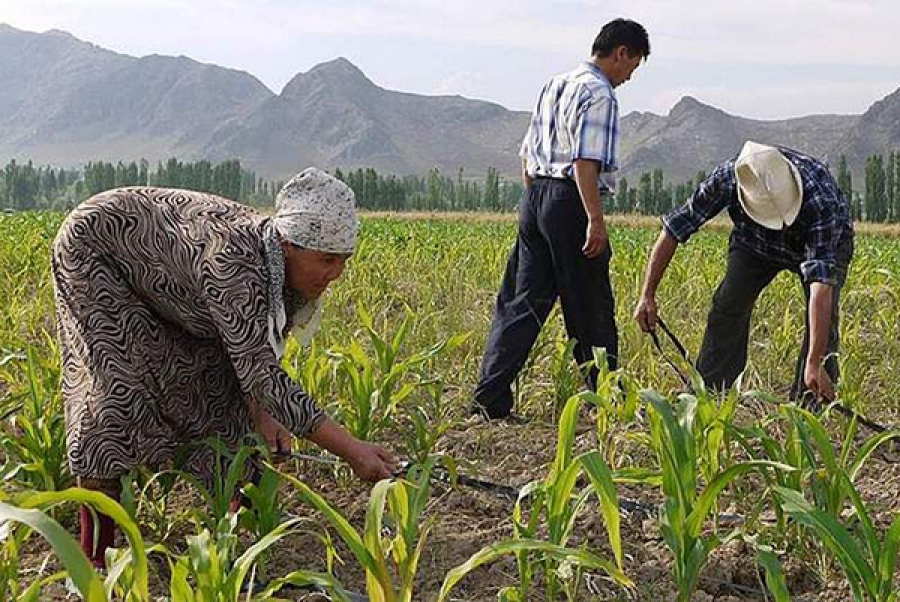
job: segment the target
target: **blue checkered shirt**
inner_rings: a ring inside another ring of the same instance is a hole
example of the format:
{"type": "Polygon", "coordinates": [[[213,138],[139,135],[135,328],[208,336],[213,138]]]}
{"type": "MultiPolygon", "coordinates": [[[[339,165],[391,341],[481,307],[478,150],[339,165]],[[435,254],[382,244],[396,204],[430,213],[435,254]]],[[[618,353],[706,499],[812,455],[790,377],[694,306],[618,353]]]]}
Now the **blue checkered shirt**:
{"type": "Polygon", "coordinates": [[[783,148],[778,149],[799,171],[803,184],[803,197],[800,212],[792,225],[782,230],[768,229],[754,222],[743,210],[738,199],[734,166],[736,157],[719,165],[696,189],[684,205],[672,211],[663,218],[664,229],[680,243],[684,243],[705,223],[726,208],[734,225],[731,237],[731,243],[787,269],[799,270],[805,282],[822,282],[834,285],[836,281],[836,250],[842,242],[854,234],[847,201],[825,164],[798,152],[783,148]]]}
{"type": "Polygon", "coordinates": [[[600,164],[599,185],[602,193],[611,194],[615,188],[613,173],[618,167],[616,157],[619,133],[617,100],[612,86],[602,71],[592,63],[585,62],[572,71],[552,78],[544,86],[539,97],[519,153],[525,161],[525,169],[530,176],[574,179],[573,164],[576,159],[594,160],[600,164]]]}

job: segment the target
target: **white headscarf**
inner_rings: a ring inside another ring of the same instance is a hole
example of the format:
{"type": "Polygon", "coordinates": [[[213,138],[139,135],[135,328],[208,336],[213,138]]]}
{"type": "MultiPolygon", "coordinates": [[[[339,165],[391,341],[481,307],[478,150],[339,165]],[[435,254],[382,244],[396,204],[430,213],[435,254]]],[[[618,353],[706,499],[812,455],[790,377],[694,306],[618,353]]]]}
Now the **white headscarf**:
{"type": "Polygon", "coordinates": [[[347,185],[321,170],[311,167],[300,172],[285,184],[276,197],[276,214],[269,223],[266,232],[266,252],[270,275],[269,282],[269,342],[278,358],[283,357],[286,337],[292,333],[303,346],[309,343],[321,322],[321,303],[319,299],[306,300],[288,290],[292,315],[289,323],[285,303],[285,276],[284,253],[280,243],[284,240],[302,248],[331,253],[352,253],[357,245],[359,229],[354,193],[347,185]],[[290,333],[284,332],[290,325],[290,333]]]}

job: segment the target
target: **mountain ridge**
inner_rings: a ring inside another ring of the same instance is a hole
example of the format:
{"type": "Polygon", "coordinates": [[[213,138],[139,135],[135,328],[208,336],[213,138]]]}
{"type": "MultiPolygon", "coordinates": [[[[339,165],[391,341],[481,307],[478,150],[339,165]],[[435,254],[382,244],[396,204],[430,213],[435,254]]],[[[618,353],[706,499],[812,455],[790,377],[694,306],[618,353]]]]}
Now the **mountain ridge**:
{"type": "MultiPolygon", "coordinates": [[[[169,158],[221,160],[236,157],[265,177],[280,179],[309,164],[329,168],[374,167],[380,171],[402,175],[425,172],[434,167],[451,174],[461,167],[474,176],[492,165],[509,178],[519,176],[518,148],[530,117],[529,112],[509,110],[496,103],[453,95],[426,95],[390,90],[378,85],[346,57],[338,57],[296,74],[277,94],[252,74],[181,56],[153,54],[138,58],[106,49],[57,29],[35,34],[0,23],[0,105],[0,161],[32,159],[41,164],[73,165],[93,160],[163,160],[169,158]]],[[[820,114],[777,120],[759,120],[733,115],[689,95],[678,100],[665,115],[633,110],[622,117],[620,157],[622,176],[629,177],[660,168],[670,180],[686,179],[735,154],[746,139],[792,147],[813,155],[834,158],[844,152],[855,172],[861,173],[867,155],[900,147],[900,89],[876,101],[861,115],[820,114]]]]}

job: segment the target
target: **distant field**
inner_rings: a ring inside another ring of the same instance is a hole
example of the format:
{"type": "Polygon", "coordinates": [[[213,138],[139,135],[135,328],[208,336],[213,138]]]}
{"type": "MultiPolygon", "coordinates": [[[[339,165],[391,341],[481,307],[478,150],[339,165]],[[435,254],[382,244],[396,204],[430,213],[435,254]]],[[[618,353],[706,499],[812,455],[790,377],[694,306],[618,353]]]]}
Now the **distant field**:
{"type": "MultiPolygon", "coordinates": [[[[390,340],[408,320],[400,358],[453,338],[451,345],[403,372],[399,381],[410,385],[409,395],[384,414],[385,422],[371,431],[372,439],[387,442],[405,454],[440,451],[497,481],[520,485],[544,477],[553,458],[557,418],[566,399],[580,390],[576,370],[568,360],[559,311],[553,313],[517,386],[518,410],[533,420],[529,427],[470,425],[464,422],[502,270],[515,235],[515,216],[480,214],[399,215],[369,214],[364,217],[362,242],[345,275],[328,295],[324,322],[311,350],[290,349],[284,365],[304,383],[334,415],[345,420],[358,420],[357,398],[346,375],[353,362],[362,367],[376,353],[364,317],[369,314],[373,331],[390,340]],[[410,440],[417,420],[436,437],[430,446],[410,440]],[[415,405],[428,410],[416,419],[412,416],[415,405]]],[[[48,420],[60,410],[57,392],[58,360],[55,344],[52,293],[48,277],[48,247],[63,215],[46,213],[0,215],[0,412],[5,418],[29,412],[21,400],[39,395],[48,420]],[[30,374],[26,359],[29,349],[35,359],[30,374]]],[[[841,301],[841,400],[867,414],[897,425],[897,392],[900,387],[900,240],[898,227],[859,226],[855,257],[841,301]]],[[[667,393],[681,386],[631,319],[649,249],[658,234],[658,218],[610,216],[612,264],[624,373],[637,386],[667,393]]],[[[422,599],[434,600],[445,573],[487,543],[511,536],[510,506],[454,491],[427,507],[437,519],[415,582],[422,599]]],[[[742,386],[782,396],[790,384],[804,323],[802,291],[796,277],[783,273],[761,296],[754,315],[749,364],[742,386]]],[[[678,251],[658,296],[661,314],[694,356],[699,348],[711,296],[723,273],[728,232],[722,227],[712,227],[678,251]]],[[[638,588],[638,599],[656,599],[673,591],[658,538],[648,553],[639,526],[629,525],[623,535],[638,588]]],[[[364,518],[367,489],[325,470],[293,466],[310,486],[324,494],[358,526],[364,518]]],[[[802,566],[786,561],[792,589],[813,599],[845,599],[846,582],[836,578],[834,563],[822,579],[807,581],[815,555],[805,548],[802,566]]],[[[467,600],[494,599],[500,587],[518,584],[516,563],[507,561],[462,586],[460,595],[467,600]]],[[[318,539],[297,535],[284,555],[275,551],[275,569],[294,570],[289,559],[298,557],[324,571],[318,539]]],[[[0,453],[9,471],[28,459],[16,446],[21,427],[6,420],[8,436],[0,437],[0,453]]],[[[9,475],[4,495],[50,486],[27,471],[9,475]]],[[[603,547],[596,553],[609,556],[598,518],[594,526],[579,523],[577,542],[603,547]]],[[[335,574],[358,591],[365,587],[359,567],[340,545],[346,563],[335,574]]],[[[197,528],[185,517],[166,544],[184,554],[184,532],[197,528]]],[[[34,546],[21,562],[35,570],[47,547],[34,546]]],[[[282,506],[305,516],[311,513],[292,492],[282,506]]],[[[57,452],[64,448],[58,423],[45,445],[57,452]]],[[[877,508],[889,516],[898,492],[891,497],[877,508]]],[[[652,465],[650,452],[645,451],[628,458],[652,465]]],[[[581,437],[576,444],[584,450],[602,445],[581,437]]],[[[746,508],[734,491],[728,499],[739,512],[746,508]]],[[[583,418],[579,431],[585,437],[596,427],[583,418]]],[[[57,465],[60,486],[66,483],[66,467],[57,465]]],[[[157,595],[168,586],[157,577],[154,586],[157,595]]],[[[734,566],[754,561],[744,553],[734,566]]],[[[148,515],[137,517],[146,534],[148,515]]],[[[876,493],[878,475],[867,487],[876,493]]],[[[534,585],[539,600],[545,584],[534,585]]],[[[573,599],[594,599],[584,591],[573,599]]],[[[896,478],[893,467],[882,476],[896,478]]],[[[70,513],[59,517],[71,525],[70,513]]],[[[732,562],[716,555],[716,563],[732,562]]]]}

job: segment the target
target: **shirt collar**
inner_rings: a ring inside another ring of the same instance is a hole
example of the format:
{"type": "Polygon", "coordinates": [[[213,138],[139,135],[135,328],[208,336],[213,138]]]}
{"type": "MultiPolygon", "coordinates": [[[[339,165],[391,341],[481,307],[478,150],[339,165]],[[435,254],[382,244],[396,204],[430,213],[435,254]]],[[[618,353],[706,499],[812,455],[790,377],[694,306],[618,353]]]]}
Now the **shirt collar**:
{"type": "Polygon", "coordinates": [[[591,61],[584,61],[582,64],[585,69],[593,74],[597,77],[604,83],[612,89],[612,86],[604,72],[591,61]]]}

